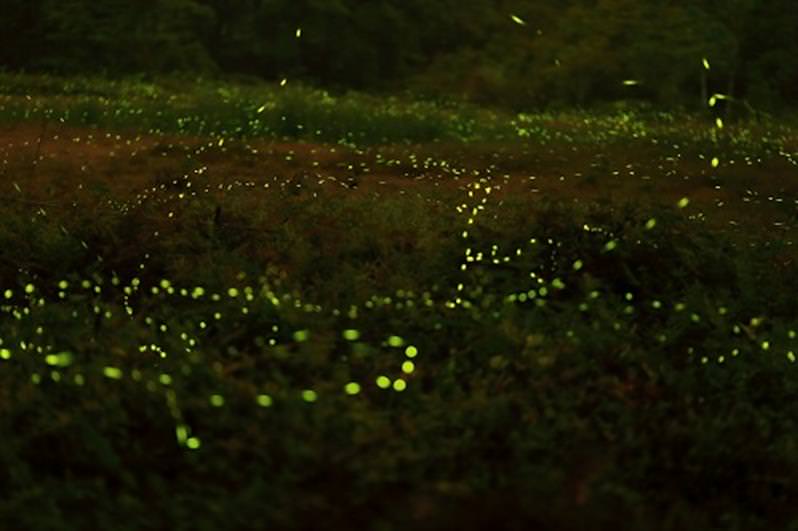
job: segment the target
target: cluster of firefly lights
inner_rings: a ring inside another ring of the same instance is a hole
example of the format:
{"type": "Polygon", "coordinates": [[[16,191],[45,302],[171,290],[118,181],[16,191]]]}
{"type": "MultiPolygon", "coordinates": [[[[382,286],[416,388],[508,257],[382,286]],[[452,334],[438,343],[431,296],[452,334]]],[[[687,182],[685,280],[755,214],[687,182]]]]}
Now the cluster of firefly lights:
{"type": "MultiPolygon", "coordinates": [[[[373,382],[379,389],[403,392],[408,384],[405,378],[415,371],[414,359],[419,354],[416,345],[406,345],[404,338],[391,334],[384,343],[389,347],[402,348],[405,358],[401,365],[403,377],[391,378],[383,374],[377,376],[373,382]]],[[[191,428],[183,421],[170,375],[163,373],[158,378],[159,383],[164,386],[167,405],[177,422],[176,433],[178,443],[190,449],[200,448],[200,438],[191,435],[191,428]]],[[[474,200],[476,190],[485,193],[480,204],[470,207],[465,203],[456,206],[457,212],[468,214],[467,225],[472,225],[477,214],[482,211],[489,195],[494,187],[498,189],[500,185],[492,186],[482,177],[479,181],[468,185],[468,197],[474,200]]],[[[58,369],[72,364],[72,353],[64,352],[45,354],[44,361],[53,368],[51,376],[55,382],[62,380],[58,369]]],[[[507,302],[523,302],[534,299],[536,304],[544,306],[548,288],[542,285],[540,289],[508,296],[507,302]]],[[[458,295],[453,300],[445,301],[446,308],[462,307],[468,309],[472,304],[463,296],[464,284],[460,282],[457,286],[458,295]]],[[[465,252],[465,259],[459,268],[466,272],[469,263],[478,262],[483,259],[482,251],[475,254],[469,246],[465,252]]],[[[102,371],[104,377],[115,380],[123,378],[123,370],[117,367],[105,366],[102,371]]],[[[343,386],[343,392],[348,395],[358,395],[362,389],[360,382],[350,381],[343,386]]],[[[303,389],[300,394],[302,400],[310,404],[319,400],[318,393],[311,389],[303,389]]],[[[260,393],[254,399],[260,407],[270,407],[274,400],[270,394],[260,393]]],[[[357,329],[344,329],[341,336],[348,341],[356,341],[360,336],[357,329]]],[[[213,394],[208,398],[212,407],[221,407],[226,403],[222,394],[213,394]]],[[[12,359],[12,351],[4,346],[0,337],[0,360],[12,359]]],[[[294,340],[298,342],[307,341],[308,330],[298,330],[293,333],[294,340]]],[[[713,94],[707,104],[713,108],[719,100],[730,98],[721,94],[713,94]]],[[[618,241],[612,238],[604,244],[604,251],[609,252],[616,248],[618,241]]],[[[162,280],[159,287],[170,294],[176,291],[167,280],[162,280]]],[[[33,284],[27,284],[24,289],[25,295],[33,299],[36,288],[33,284]]],[[[557,278],[550,283],[551,288],[557,290],[566,287],[561,279],[557,278]]],[[[59,297],[64,298],[68,283],[63,280],[59,283],[59,297]]],[[[28,307],[21,311],[15,308],[11,312],[19,319],[29,311],[28,307]]],[[[41,347],[34,349],[33,345],[21,342],[21,350],[37,350],[43,353],[41,347]]],[[[74,384],[81,385],[86,381],[81,373],[74,376],[74,384]]],[[[190,295],[195,298],[202,296],[205,291],[198,286],[190,295]]],[[[645,224],[646,230],[654,229],[657,219],[651,218],[645,224]]],[[[142,376],[139,370],[133,370],[130,375],[133,380],[140,381],[142,376]]],[[[689,199],[684,197],[677,202],[679,209],[689,205],[689,199]]],[[[275,306],[280,304],[279,300],[270,290],[267,295],[275,306]]],[[[753,318],[750,324],[751,329],[762,323],[762,318],[753,318]]],[[[2,294],[6,300],[13,298],[13,290],[7,289],[2,294]]],[[[573,262],[573,270],[577,271],[583,267],[581,259],[573,262]]],[[[719,116],[714,123],[718,131],[725,125],[719,116]]],[[[519,25],[526,25],[525,21],[515,15],[510,18],[519,25]]],[[[238,297],[240,293],[231,287],[227,294],[232,298],[238,297]]],[[[720,162],[718,157],[713,157],[710,163],[713,168],[717,168],[720,162]]],[[[33,374],[31,378],[34,383],[40,383],[41,375],[33,374]]],[[[795,354],[791,351],[786,355],[792,363],[796,360],[795,354]]],[[[490,259],[498,263],[495,245],[490,259]]],[[[769,350],[769,342],[765,341],[760,344],[763,350],[769,350]]],[[[470,232],[466,229],[462,233],[462,239],[467,240],[470,232]]],[[[709,71],[709,61],[703,58],[703,67],[709,71]]],[[[624,80],[625,85],[637,84],[636,80],[624,80]]],[[[657,308],[662,306],[662,302],[654,301],[651,306],[657,308]]],[[[150,345],[163,356],[167,355],[155,345],[150,345]]],[[[789,338],[794,339],[796,335],[795,331],[789,330],[789,338]]],[[[296,37],[300,39],[302,32],[299,27],[296,31],[296,37]]],[[[147,382],[147,387],[154,390],[154,382],[147,382]]],[[[91,287],[89,281],[83,280],[83,287],[91,287]]],[[[112,283],[117,286],[120,280],[114,276],[112,283]]],[[[132,309],[126,305],[126,312],[132,315],[132,309]]],[[[701,357],[701,363],[709,362],[707,357],[701,357]]],[[[286,86],[287,79],[282,79],[280,86],[286,86]]],[[[125,287],[125,294],[130,294],[131,287],[125,287]]],[[[740,333],[740,327],[735,324],[735,333],[740,333]]],[[[138,279],[134,279],[132,288],[136,288],[138,279]]],[[[625,298],[631,302],[631,294],[627,293],[625,298]]],[[[718,362],[723,363],[725,357],[719,356],[718,362]]],[[[266,107],[262,106],[256,112],[261,113],[266,107]]],[[[187,296],[187,291],[183,288],[180,293],[187,296]]],[[[213,300],[220,300],[219,295],[214,295],[213,300]]],[[[677,311],[686,308],[681,303],[677,311]]],[[[153,293],[157,293],[159,288],[153,287],[153,293]]],[[[247,299],[251,300],[251,293],[247,292],[247,299]]],[[[221,315],[217,312],[214,317],[218,319],[221,315]]],[[[731,355],[735,355],[740,351],[736,349],[731,355]]],[[[100,309],[95,305],[95,313],[100,309]]],[[[534,237],[530,242],[535,243],[534,237]]]]}

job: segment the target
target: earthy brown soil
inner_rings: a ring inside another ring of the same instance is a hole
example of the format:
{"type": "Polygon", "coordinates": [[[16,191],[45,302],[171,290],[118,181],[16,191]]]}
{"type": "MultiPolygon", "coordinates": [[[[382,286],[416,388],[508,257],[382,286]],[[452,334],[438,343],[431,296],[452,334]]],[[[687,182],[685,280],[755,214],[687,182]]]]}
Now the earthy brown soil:
{"type": "Polygon", "coordinates": [[[714,170],[706,160],[664,152],[656,146],[539,146],[519,144],[429,144],[416,146],[390,145],[357,150],[337,145],[289,143],[263,139],[218,143],[206,138],[160,135],[144,135],[65,126],[57,123],[0,125],[0,191],[13,202],[51,209],[69,208],[74,202],[85,201],[85,190],[98,190],[119,203],[131,201],[144,192],[177,185],[182,178],[209,189],[230,189],[235,186],[271,187],[290,195],[322,187],[328,193],[377,198],[390,194],[419,194],[450,198],[452,209],[458,200],[467,198],[467,185],[485,177],[491,180],[493,201],[527,198],[548,198],[579,202],[600,201],[675,204],[682,196],[691,199],[685,214],[731,230],[766,230],[774,236],[785,234],[792,239],[798,219],[798,168],[781,156],[749,165],[744,161],[728,161],[714,170]]]}

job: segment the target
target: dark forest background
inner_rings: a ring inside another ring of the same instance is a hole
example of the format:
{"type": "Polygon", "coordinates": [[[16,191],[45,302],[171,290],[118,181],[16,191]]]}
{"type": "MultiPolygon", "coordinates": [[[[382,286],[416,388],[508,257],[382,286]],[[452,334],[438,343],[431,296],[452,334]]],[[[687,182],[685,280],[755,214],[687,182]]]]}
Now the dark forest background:
{"type": "Polygon", "coordinates": [[[589,105],[606,101],[637,99],[659,105],[700,107],[712,93],[729,94],[744,106],[768,111],[798,104],[798,15],[794,0],[136,0],[0,0],[0,67],[7,70],[64,74],[149,75],[184,72],[206,76],[279,80],[285,78],[338,90],[356,89],[377,92],[411,91],[419,96],[453,96],[519,110],[554,105],[589,105]]]}

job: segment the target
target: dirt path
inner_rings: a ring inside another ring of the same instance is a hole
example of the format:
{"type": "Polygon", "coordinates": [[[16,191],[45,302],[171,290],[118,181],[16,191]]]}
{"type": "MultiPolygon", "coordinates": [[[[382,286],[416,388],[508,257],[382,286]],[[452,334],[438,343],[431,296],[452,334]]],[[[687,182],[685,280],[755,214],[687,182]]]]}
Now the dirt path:
{"type": "Polygon", "coordinates": [[[496,201],[541,197],[579,202],[599,201],[674,204],[683,196],[691,199],[685,213],[732,229],[754,225],[777,234],[793,235],[798,224],[798,169],[783,157],[754,163],[733,161],[713,171],[707,162],[647,147],[612,146],[543,146],[500,144],[459,145],[431,144],[418,146],[386,145],[359,150],[337,145],[280,142],[266,139],[220,142],[198,137],[133,134],[51,124],[24,123],[0,127],[0,190],[12,200],[63,208],[73,204],[89,190],[99,191],[120,202],[130,201],[143,191],[169,188],[189,179],[197,186],[220,189],[241,185],[276,188],[288,193],[321,185],[330,194],[364,195],[373,198],[395,193],[467,199],[468,184],[487,178],[492,185],[492,198],[496,201]]]}

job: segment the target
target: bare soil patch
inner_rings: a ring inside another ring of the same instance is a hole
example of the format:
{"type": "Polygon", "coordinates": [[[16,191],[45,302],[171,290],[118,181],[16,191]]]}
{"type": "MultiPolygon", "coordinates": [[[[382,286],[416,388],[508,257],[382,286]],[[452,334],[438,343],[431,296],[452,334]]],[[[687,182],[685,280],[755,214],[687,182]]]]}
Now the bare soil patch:
{"type": "MultiPolygon", "coordinates": [[[[655,146],[604,145],[588,146],[504,144],[441,144],[377,146],[358,150],[346,146],[260,139],[220,141],[208,138],[172,135],[148,135],[51,124],[22,123],[0,127],[0,190],[13,201],[54,208],[72,208],[87,189],[101,191],[118,202],[132,201],[144,191],[178,187],[190,180],[197,189],[224,191],[238,185],[273,189],[289,198],[323,188],[329,195],[365,196],[376,199],[392,194],[418,194],[439,202],[466,200],[469,186],[481,180],[492,189],[488,206],[497,202],[541,198],[587,203],[593,201],[615,204],[629,201],[644,204],[675,204],[685,196],[691,201],[685,212],[692,217],[734,231],[766,230],[775,235],[793,235],[798,216],[798,181],[795,166],[782,157],[757,162],[727,161],[715,170],[705,161],[665,152],[655,146]]],[[[473,197],[485,197],[478,190],[473,197]]]]}

